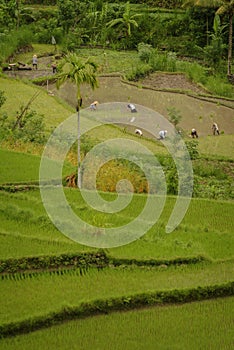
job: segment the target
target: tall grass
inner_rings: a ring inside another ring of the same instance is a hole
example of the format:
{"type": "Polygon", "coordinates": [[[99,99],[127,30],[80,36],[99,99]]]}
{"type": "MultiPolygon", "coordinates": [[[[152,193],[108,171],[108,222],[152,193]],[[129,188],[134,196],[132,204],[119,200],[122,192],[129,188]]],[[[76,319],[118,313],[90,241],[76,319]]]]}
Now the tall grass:
{"type": "Polygon", "coordinates": [[[220,96],[224,96],[230,98],[234,98],[234,90],[233,85],[232,85],[228,82],[226,78],[222,77],[215,75],[217,76],[209,76],[205,84],[206,88],[214,94],[220,96]]]}
{"type": "Polygon", "coordinates": [[[175,54],[171,52],[167,53],[158,53],[156,50],[155,53],[151,55],[149,62],[152,67],[153,70],[156,71],[160,71],[175,72],[177,69],[176,64],[177,66],[176,56],[175,54]]]}
{"type": "Polygon", "coordinates": [[[199,64],[195,62],[194,63],[183,61],[179,61],[178,59],[177,63],[177,67],[178,71],[184,72],[189,79],[197,83],[199,83],[205,86],[207,81],[207,71],[204,67],[199,64]]]}
{"type": "Polygon", "coordinates": [[[0,38],[1,38],[0,43],[0,65],[4,62],[11,56],[19,49],[26,46],[31,45],[32,40],[33,38],[33,34],[30,28],[25,27],[21,27],[19,31],[13,31],[9,32],[1,33],[0,38]]]}

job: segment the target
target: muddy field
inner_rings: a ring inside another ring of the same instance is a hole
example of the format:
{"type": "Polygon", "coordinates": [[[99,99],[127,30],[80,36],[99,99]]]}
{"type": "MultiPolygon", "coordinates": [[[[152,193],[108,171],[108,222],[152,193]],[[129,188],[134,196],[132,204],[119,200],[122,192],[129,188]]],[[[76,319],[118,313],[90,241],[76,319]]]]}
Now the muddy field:
{"type": "MultiPolygon", "coordinates": [[[[182,116],[182,120],[179,126],[187,132],[190,133],[191,128],[196,128],[201,136],[211,135],[211,126],[214,121],[219,124],[221,132],[228,134],[234,134],[234,102],[210,97],[204,89],[188,80],[183,74],[154,73],[148,77],[134,84],[122,80],[120,76],[99,76],[99,88],[93,91],[86,84],[82,88],[83,107],[87,107],[96,99],[99,103],[116,102],[130,102],[150,108],[167,117],[169,107],[174,107],[179,111],[182,116]]],[[[57,91],[55,84],[45,85],[45,88],[48,89],[48,93],[59,96],[75,108],[76,104],[76,89],[74,85],[67,83],[57,91]]],[[[45,70],[45,63],[42,70],[39,66],[37,71],[23,71],[7,72],[8,76],[31,79],[38,77],[52,75],[52,69],[50,66],[49,58],[47,58],[48,62],[45,70]]]]}
{"type": "Polygon", "coordinates": [[[172,89],[186,91],[194,92],[200,94],[208,93],[203,88],[188,80],[183,74],[161,73],[155,73],[141,80],[142,85],[157,89],[172,89]]]}

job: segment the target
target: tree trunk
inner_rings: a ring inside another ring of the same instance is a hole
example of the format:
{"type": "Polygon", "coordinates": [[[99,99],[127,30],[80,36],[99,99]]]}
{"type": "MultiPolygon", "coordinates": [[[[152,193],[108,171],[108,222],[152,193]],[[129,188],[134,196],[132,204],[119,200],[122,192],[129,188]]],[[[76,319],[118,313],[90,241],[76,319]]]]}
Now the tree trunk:
{"type": "Polygon", "coordinates": [[[232,72],[232,41],[233,25],[233,14],[231,14],[229,18],[229,35],[228,52],[228,73],[227,71],[228,77],[231,76],[232,72]]]}
{"type": "Polygon", "coordinates": [[[80,190],[81,188],[81,177],[80,160],[80,129],[80,109],[78,105],[77,118],[77,140],[78,144],[77,153],[77,160],[78,164],[77,173],[77,186],[80,190]]]}

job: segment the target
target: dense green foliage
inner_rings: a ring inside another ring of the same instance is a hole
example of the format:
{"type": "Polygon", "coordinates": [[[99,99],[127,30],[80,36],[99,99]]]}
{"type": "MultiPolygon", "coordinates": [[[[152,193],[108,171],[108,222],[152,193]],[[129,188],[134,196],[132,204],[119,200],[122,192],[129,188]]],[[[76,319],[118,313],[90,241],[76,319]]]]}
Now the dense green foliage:
{"type": "MultiPolygon", "coordinates": [[[[12,2],[7,8],[3,0],[0,1],[0,25],[7,34],[7,30],[11,30],[27,24],[30,28],[36,41],[50,43],[52,34],[58,43],[62,43],[65,49],[78,49],[82,44],[89,45],[101,45],[104,47],[110,47],[122,49],[130,48],[134,50],[141,41],[151,45],[156,48],[164,49],[173,51],[187,55],[192,55],[201,56],[202,48],[207,45],[207,51],[209,47],[213,45],[208,33],[212,34],[214,17],[215,10],[207,9],[203,9],[189,8],[178,13],[174,12],[161,12],[156,10],[151,6],[173,9],[182,5],[182,1],[162,1],[150,3],[146,5],[140,3],[137,7],[131,3],[129,8],[128,4],[121,3],[95,2],[84,2],[67,0],[63,1],[57,0],[54,9],[47,9],[43,12],[41,8],[35,12],[33,8],[29,7],[23,2],[12,2]],[[10,18],[5,22],[6,15],[10,18]],[[128,28],[127,32],[123,28],[128,28]]],[[[228,41],[226,30],[224,33],[224,43],[228,41]]],[[[222,52],[215,52],[222,58],[222,52]]],[[[55,5],[53,0],[50,5],[55,5]]],[[[49,2],[45,0],[44,4],[49,2]]]]}
{"type": "MultiPolygon", "coordinates": [[[[89,2],[71,1],[71,0],[51,2],[50,7],[34,8],[23,1],[16,2],[12,1],[7,7],[4,0],[0,1],[0,27],[2,31],[0,49],[1,54],[0,62],[11,59],[13,54],[19,49],[28,50],[32,42],[50,44],[55,38],[55,43],[60,45],[63,51],[77,51],[82,46],[102,47],[122,50],[138,48],[140,57],[147,65],[138,64],[127,78],[138,79],[153,71],[161,70],[172,71],[177,71],[182,65],[177,62],[176,57],[190,57],[197,59],[204,66],[203,79],[212,92],[218,93],[215,89],[220,83],[212,84],[213,75],[221,80],[221,85],[226,85],[224,95],[232,98],[231,87],[228,91],[228,82],[226,76],[226,60],[230,39],[228,35],[228,19],[224,16],[215,15],[216,8],[198,8],[194,6],[186,7],[178,11],[174,10],[178,7],[182,7],[182,1],[174,1],[143,4],[129,3],[89,2]],[[153,47],[153,53],[149,56],[149,47],[153,47]],[[166,9],[158,11],[157,6],[166,9]],[[175,11],[167,11],[168,7],[175,11]],[[145,46],[143,51],[140,43],[145,46]]],[[[229,73],[231,68],[228,61],[229,73]]],[[[181,67],[183,72],[186,67],[181,67]]]]}

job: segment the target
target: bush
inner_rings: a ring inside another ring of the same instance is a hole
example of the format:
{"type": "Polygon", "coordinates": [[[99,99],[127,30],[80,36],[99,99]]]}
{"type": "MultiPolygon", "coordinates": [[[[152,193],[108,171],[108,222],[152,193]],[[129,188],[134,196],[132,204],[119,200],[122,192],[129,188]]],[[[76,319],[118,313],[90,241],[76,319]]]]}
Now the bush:
{"type": "Polygon", "coordinates": [[[34,4],[38,5],[36,4],[43,5],[55,5],[57,4],[57,0],[25,0],[25,4],[29,4],[34,5],[34,4]]]}
{"type": "Polygon", "coordinates": [[[0,260],[0,273],[16,273],[20,272],[27,271],[46,269],[48,270],[61,268],[66,267],[72,267],[82,269],[87,269],[91,267],[102,268],[107,266],[109,260],[104,251],[102,250],[95,253],[92,252],[88,253],[82,253],[64,254],[56,256],[47,256],[29,257],[14,259],[0,260]]]}
{"type": "MultiPolygon", "coordinates": [[[[34,111],[29,109],[22,106],[20,111],[17,114],[15,119],[9,119],[8,115],[4,113],[5,114],[0,115],[0,141],[6,140],[8,141],[10,140],[14,142],[19,139],[25,142],[34,142],[39,144],[44,143],[45,139],[45,131],[44,116],[39,114],[34,111]]],[[[6,100],[2,92],[0,90],[0,108],[6,100]]]]}
{"type": "Polygon", "coordinates": [[[154,71],[165,71],[172,72],[176,71],[177,64],[176,55],[175,53],[171,52],[160,53],[158,50],[153,50],[150,56],[149,63],[154,71]]]}
{"type": "Polygon", "coordinates": [[[149,61],[152,49],[152,46],[148,44],[143,43],[139,43],[137,48],[138,50],[138,55],[140,60],[146,63],[150,62],[149,61]]]}
{"type": "Polygon", "coordinates": [[[190,156],[190,159],[194,160],[198,158],[199,158],[198,145],[198,141],[196,140],[192,140],[190,141],[186,141],[185,143],[190,156]]]}
{"type": "Polygon", "coordinates": [[[20,31],[7,31],[4,33],[0,34],[0,64],[1,64],[6,61],[11,57],[18,51],[20,51],[21,48],[26,46],[31,47],[32,37],[33,39],[33,34],[31,30],[29,28],[25,27],[21,27],[20,31]]]}
{"type": "Polygon", "coordinates": [[[229,98],[233,98],[234,96],[233,89],[233,85],[232,85],[228,82],[227,78],[223,78],[219,76],[210,76],[207,78],[206,85],[207,89],[213,93],[214,94],[220,96],[228,97],[229,98]]]}

